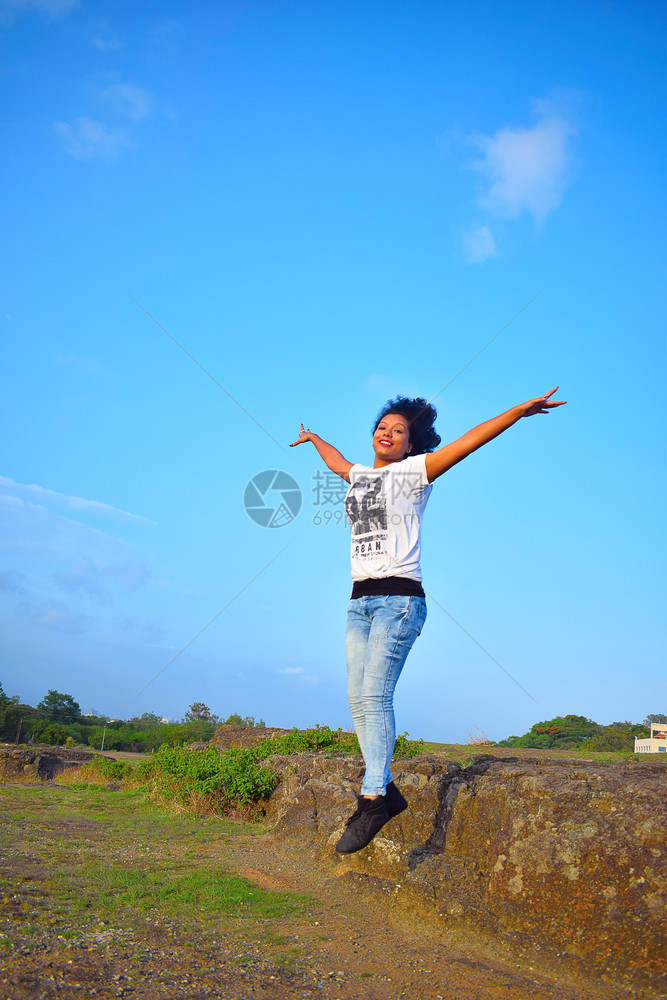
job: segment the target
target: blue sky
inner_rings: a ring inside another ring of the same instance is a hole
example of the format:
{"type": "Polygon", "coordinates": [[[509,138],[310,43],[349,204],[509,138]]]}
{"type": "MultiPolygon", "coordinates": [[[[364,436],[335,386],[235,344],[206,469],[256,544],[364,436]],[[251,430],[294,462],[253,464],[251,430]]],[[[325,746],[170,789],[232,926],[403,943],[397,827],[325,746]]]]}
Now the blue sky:
{"type": "Polygon", "coordinates": [[[422,563],[429,618],[396,691],[397,728],[428,739],[461,741],[477,726],[495,739],[526,731],[533,722],[571,711],[607,723],[667,710],[665,663],[665,266],[664,11],[658,3],[397,2],[111,3],[68,0],[7,0],[0,4],[1,80],[7,147],[1,168],[4,230],[1,312],[3,439],[0,487],[3,688],[34,704],[52,687],[72,694],[84,708],[124,718],[147,710],[178,719],[196,699],[220,714],[252,714],[272,725],[352,725],[345,698],[344,623],[349,587],[349,538],[337,504],[316,505],[317,454],[307,446],[289,450],[302,420],[354,461],[371,462],[370,425],[381,404],[396,393],[435,397],[443,440],[558,384],[567,406],[519,424],[437,482],[425,516],[422,563]],[[294,476],[304,496],[299,516],[281,528],[260,528],[243,509],[244,490],[254,474],[275,468],[294,476]]]}

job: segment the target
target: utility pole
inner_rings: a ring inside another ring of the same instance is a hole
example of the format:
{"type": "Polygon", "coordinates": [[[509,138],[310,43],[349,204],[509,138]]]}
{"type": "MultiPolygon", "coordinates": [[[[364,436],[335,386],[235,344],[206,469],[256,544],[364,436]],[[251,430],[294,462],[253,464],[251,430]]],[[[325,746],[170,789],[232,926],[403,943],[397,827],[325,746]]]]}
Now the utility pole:
{"type": "Polygon", "coordinates": [[[103,751],[104,747],[105,736],[106,732],[106,725],[103,730],[103,736],[101,746],[101,751],[103,751]]]}

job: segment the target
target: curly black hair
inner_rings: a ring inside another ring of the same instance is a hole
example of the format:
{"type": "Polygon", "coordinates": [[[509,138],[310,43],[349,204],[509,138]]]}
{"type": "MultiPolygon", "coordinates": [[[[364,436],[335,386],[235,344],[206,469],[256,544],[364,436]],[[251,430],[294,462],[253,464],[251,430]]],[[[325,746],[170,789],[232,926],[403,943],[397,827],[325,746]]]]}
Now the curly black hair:
{"type": "Polygon", "coordinates": [[[411,456],[422,454],[433,451],[441,443],[441,438],[433,426],[437,417],[437,409],[424,398],[411,398],[398,396],[388,402],[383,406],[374,423],[373,430],[374,434],[381,420],[389,414],[397,414],[407,419],[409,423],[410,451],[411,456]]]}

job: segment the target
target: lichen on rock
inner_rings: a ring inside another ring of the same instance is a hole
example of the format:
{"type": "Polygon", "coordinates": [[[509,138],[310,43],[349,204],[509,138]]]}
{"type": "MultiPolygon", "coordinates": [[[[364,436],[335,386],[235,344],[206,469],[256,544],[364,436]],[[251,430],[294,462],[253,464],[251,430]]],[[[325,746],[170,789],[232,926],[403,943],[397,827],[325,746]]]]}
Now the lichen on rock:
{"type": "MultiPolygon", "coordinates": [[[[433,755],[396,762],[393,776],[409,802],[409,809],[391,821],[365,850],[343,859],[347,869],[399,887],[395,894],[405,905],[423,908],[444,924],[471,928],[521,951],[568,959],[588,974],[609,976],[652,988],[667,983],[667,810],[665,796],[667,770],[662,763],[582,763],[559,759],[499,759],[483,754],[466,769],[433,755]]],[[[281,780],[268,803],[268,815],[279,837],[307,839],[333,859],[335,843],[354,805],[362,769],[359,757],[326,757],[314,754],[271,758],[281,780]]]]}

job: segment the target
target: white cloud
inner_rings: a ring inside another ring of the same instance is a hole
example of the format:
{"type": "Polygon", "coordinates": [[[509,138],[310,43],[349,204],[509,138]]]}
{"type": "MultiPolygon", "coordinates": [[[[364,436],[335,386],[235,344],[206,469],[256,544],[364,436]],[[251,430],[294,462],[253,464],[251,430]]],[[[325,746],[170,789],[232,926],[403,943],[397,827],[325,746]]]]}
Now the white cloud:
{"type": "Polygon", "coordinates": [[[516,219],[527,210],[539,224],[560,205],[573,160],[572,143],[576,131],[567,114],[549,101],[536,101],[533,106],[537,121],[533,127],[503,127],[490,136],[479,135],[470,137],[468,141],[481,151],[483,157],[472,166],[486,179],[486,186],[479,199],[480,205],[499,217],[516,219]]]}
{"type": "MultiPolygon", "coordinates": [[[[103,122],[83,116],[68,122],[61,121],[54,123],[53,129],[60,139],[66,153],[78,159],[104,158],[109,159],[116,157],[122,149],[129,147],[132,143],[132,125],[109,125],[103,122]]],[[[119,83],[107,87],[98,94],[99,101],[107,107],[113,115],[135,123],[152,114],[153,102],[152,95],[142,87],[129,83],[119,83]]]]}
{"type": "Polygon", "coordinates": [[[317,685],[321,682],[319,675],[307,671],[302,667],[286,667],[276,671],[276,674],[295,678],[295,683],[309,685],[317,685]]]}
{"type": "Polygon", "coordinates": [[[56,18],[64,16],[78,5],[78,0],[0,0],[0,23],[11,23],[24,15],[34,12],[38,12],[49,18],[56,18]]]}
{"type": "Polygon", "coordinates": [[[110,128],[100,122],[84,117],[77,117],[71,123],[61,122],[56,122],[53,127],[54,131],[60,138],[66,153],[78,159],[99,158],[113,158],[118,155],[120,150],[130,145],[130,141],[127,131],[122,128],[110,128]]]}
{"type": "Polygon", "coordinates": [[[152,97],[147,91],[137,85],[126,83],[112,85],[100,93],[100,100],[108,106],[114,114],[136,121],[149,115],[152,109],[152,97]]]}
{"type": "Polygon", "coordinates": [[[26,491],[35,495],[45,502],[49,500],[61,503],[72,509],[102,514],[108,516],[119,517],[151,525],[155,523],[144,517],[128,512],[99,501],[89,500],[75,496],[70,496],[33,484],[23,484],[16,482],[10,478],[0,475],[0,486],[19,491],[26,491]]]}
{"type": "Polygon", "coordinates": [[[53,501],[46,507],[25,498],[4,496],[0,494],[0,604],[10,633],[30,651],[43,647],[50,656],[54,649],[46,644],[56,641],[56,637],[85,635],[100,648],[121,648],[121,662],[126,652],[132,660],[139,644],[158,643],[166,651],[170,645],[165,641],[171,626],[162,623],[162,610],[155,617],[150,610],[153,584],[152,573],[145,554],[128,541],[55,510],[53,501]]]}
{"type": "Polygon", "coordinates": [[[494,236],[487,226],[484,225],[477,228],[464,231],[462,236],[467,256],[468,263],[481,263],[491,257],[497,256],[497,249],[494,236]]]}
{"type": "Polygon", "coordinates": [[[0,552],[4,569],[0,574],[0,603],[4,608],[9,602],[15,613],[10,617],[25,636],[34,635],[34,626],[61,633],[87,633],[106,643],[124,642],[128,629],[137,637],[157,641],[156,624],[142,612],[143,602],[152,582],[152,575],[144,554],[128,542],[29,500],[0,494],[0,552]]]}

